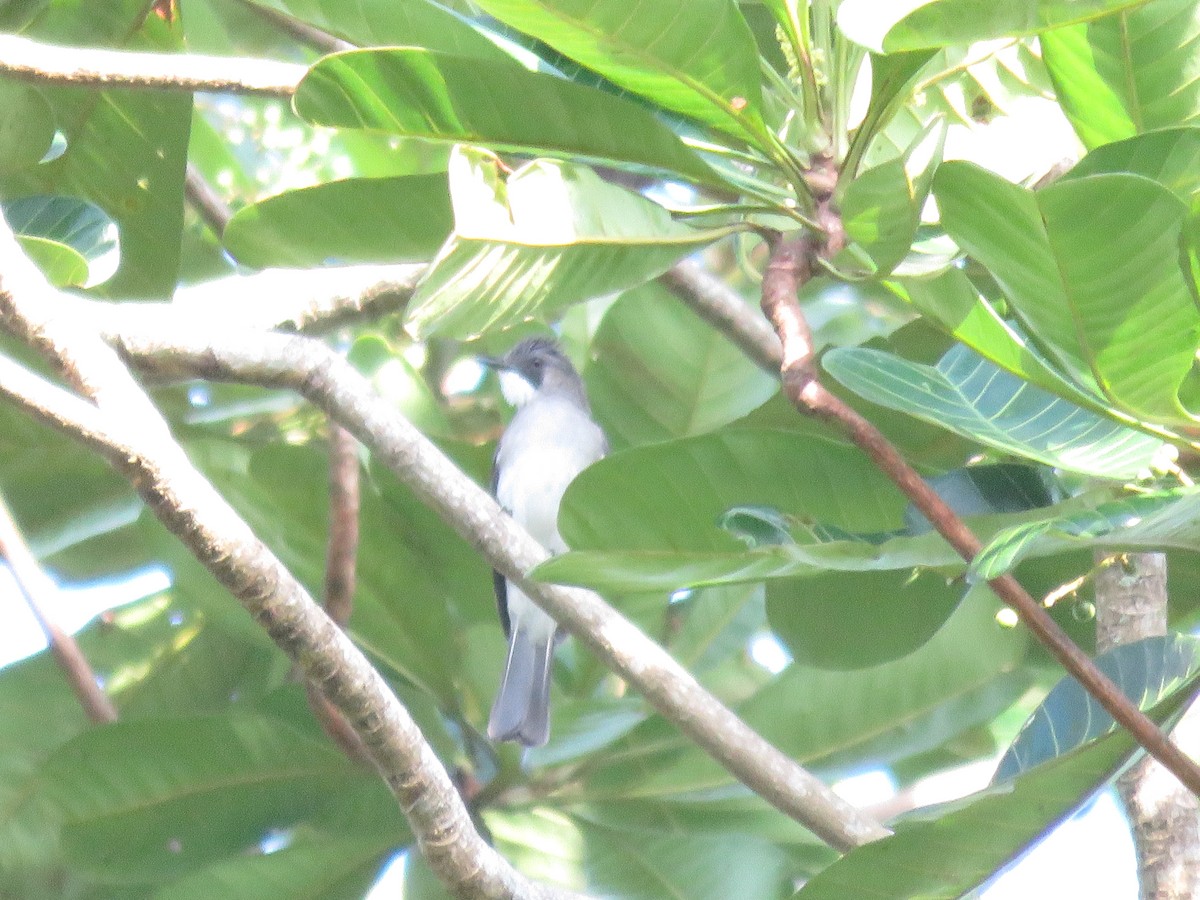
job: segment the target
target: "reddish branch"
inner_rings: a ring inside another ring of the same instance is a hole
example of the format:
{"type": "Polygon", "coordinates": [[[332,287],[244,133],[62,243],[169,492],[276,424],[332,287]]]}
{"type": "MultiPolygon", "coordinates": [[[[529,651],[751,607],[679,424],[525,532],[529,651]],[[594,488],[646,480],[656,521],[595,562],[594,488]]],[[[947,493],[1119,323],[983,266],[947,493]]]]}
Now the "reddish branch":
{"type": "Polygon", "coordinates": [[[204,178],[197,167],[189,162],[186,167],[184,190],[186,200],[217,238],[221,239],[232,216],[232,211],[216,191],[204,178]]]}
{"type": "MultiPolygon", "coordinates": [[[[762,307],[783,344],[782,380],[784,393],[800,412],[828,422],[846,434],[896,484],[968,564],[982,548],[978,538],[873,425],[824,387],[819,378],[812,336],[796,292],[812,276],[823,255],[835,253],[844,241],[844,232],[830,200],[831,188],[818,195],[818,217],[826,232],[824,239],[807,233],[797,238],[775,236],[770,240],[771,254],[762,285],[762,307]]],[[[1038,602],[1009,574],[988,582],[998,597],[1015,611],[1033,634],[1115,719],[1128,730],[1140,745],[1196,794],[1200,794],[1200,767],[1171,742],[1152,720],[1145,716],[1067,635],[1038,602]]]]}
{"type": "MultiPolygon", "coordinates": [[[[344,630],[350,618],[356,584],[356,567],[359,536],[360,483],[357,443],[352,434],[330,419],[329,500],[330,517],[326,561],[324,607],[330,618],[344,630]]],[[[322,728],[347,757],[357,762],[368,762],[370,758],[366,746],[345,718],[310,681],[307,685],[308,701],[322,728]]]]}
{"type": "Polygon", "coordinates": [[[118,716],[115,707],[100,687],[94,672],[74,638],[60,627],[49,612],[55,598],[55,587],[28,546],[4,500],[0,496],[0,555],[8,564],[18,588],[46,638],[50,650],[90,721],[98,725],[115,721],[118,716]]]}

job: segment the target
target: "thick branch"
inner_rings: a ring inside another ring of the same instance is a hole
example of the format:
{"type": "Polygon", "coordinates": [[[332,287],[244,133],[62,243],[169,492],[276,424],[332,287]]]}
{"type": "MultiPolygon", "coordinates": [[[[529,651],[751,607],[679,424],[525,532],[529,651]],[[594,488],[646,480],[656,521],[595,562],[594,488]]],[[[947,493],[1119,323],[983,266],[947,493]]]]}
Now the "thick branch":
{"type": "Polygon", "coordinates": [[[272,60],[165,53],[137,52],[49,45],[13,35],[0,35],[0,74],[35,83],[83,87],[114,87],[260,95],[290,99],[306,70],[306,66],[272,60]]]}
{"type": "Polygon", "coordinates": [[[224,499],[189,462],[156,409],[112,351],[22,254],[9,228],[0,228],[0,326],[35,347],[98,403],[96,407],[0,356],[0,392],[31,414],[58,427],[104,455],[132,483],[154,513],[240,602],[353,726],[405,813],[431,866],[458,896],[474,898],[561,897],[563,893],[529,882],[482,840],[446,771],[403,706],[353,643],[320,609],[297,580],[258,539],[224,499]]]}
{"type": "Polygon", "coordinates": [[[406,306],[426,269],[422,264],[397,264],[293,269],[269,269],[250,275],[233,275],[179,288],[170,306],[159,303],[124,303],[115,308],[131,322],[180,321],[186,316],[203,326],[219,320],[232,328],[275,329],[323,333],[349,323],[400,311],[406,306]]]}
{"type": "MultiPolygon", "coordinates": [[[[1200,801],[1152,759],[1144,758],[1118,778],[1117,785],[1130,821],[1138,863],[1140,897],[1144,900],[1186,900],[1200,895],[1200,801]]],[[[1167,558],[1163,553],[1140,553],[1125,555],[1110,564],[1105,551],[1097,551],[1098,570],[1095,581],[1097,646],[1099,652],[1150,637],[1168,634],[1167,558]]],[[[1185,714],[1173,732],[1174,739],[1185,746],[1200,747],[1200,705],[1194,704],[1185,714]]]]}
{"type": "Polygon", "coordinates": [[[491,565],[518,584],[542,607],[638,690],[660,712],[750,788],[842,851],[885,835],[886,831],[835,795],[822,782],[764,740],[708,692],[662,648],[591,592],[531,582],[524,574],[548,557],[545,550],[498,508],[493,498],[466,476],[388,403],[384,402],[346,361],[317,340],[296,336],[205,331],[174,325],[164,315],[150,329],[100,304],[88,304],[109,341],[138,366],[159,376],[194,376],[294,389],[341,423],[467,540],[491,565]]]}
{"type": "MultiPolygon", "coordinates": [[[[782,381],[785,395],[803,413],[831,423],[849,437],[888,475],[965,561],[970,562],[981,549],[979,540],[878,429],[823,386],[818,377],[812,337],[797,297],[798,287],[811,276],[819,251],[813,239],[806,235],[798,239],[774,241],[763,284],[762,303],[764,312],[773,323],[783,345],[782,381]]],[[[1120,724],[1127,728],[1138,742],[1195,793],[1200,794],[1200,767],[1171,743],[1159,728],[1134,705],[1052,619],[1043,607],[1009,574],[988,582],[999,598],[1015,610],[1029,629],[1120,724]]],[[[830,215],[829,207],[823,203],[823,213],[830,215]]]]}
{"type": "Polygon", "coordinates": [[[677,264],[660,277],[661,281],[703,319],[711,324],[728,337],[752,360],[771,374],[779,373],[782,360],[782,352],[779,339],[769,324],[724,281],[707,272],[703,266],[692,260],[686,260],[677,264]]]}
{"type": "Polygon", "coordinates": [[[101,688],[84,654],[73,637],[59,626],[48,610],[54,605],[57,588],[45,573],[27,544],[2,496],[0,496],[0,556],[7,562],[20,592],[46,638],[50,650],[90,721],[99,724],[116,721],[118,712],[101,688]]]}

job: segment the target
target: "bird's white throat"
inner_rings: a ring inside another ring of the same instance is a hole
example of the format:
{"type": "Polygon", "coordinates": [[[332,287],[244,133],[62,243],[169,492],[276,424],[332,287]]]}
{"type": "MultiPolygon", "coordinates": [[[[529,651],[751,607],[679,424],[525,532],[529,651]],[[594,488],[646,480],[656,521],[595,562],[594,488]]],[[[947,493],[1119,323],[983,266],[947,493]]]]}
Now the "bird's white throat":
{"type": "Polygon", "coordinates": [[[517,372],[512,370],[502,369],[498,373],[501,389],[504,396],[508,403],[517,408],[521,407],[534,398],[537,389],[525,378],[517,372]]]}

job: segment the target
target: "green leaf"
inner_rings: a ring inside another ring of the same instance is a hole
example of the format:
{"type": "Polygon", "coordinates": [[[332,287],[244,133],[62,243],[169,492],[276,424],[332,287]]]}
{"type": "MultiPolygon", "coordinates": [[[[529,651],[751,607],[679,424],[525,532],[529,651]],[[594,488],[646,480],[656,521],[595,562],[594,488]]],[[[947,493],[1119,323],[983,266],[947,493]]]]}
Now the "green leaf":
{"type": "MultiPolygon", "coordinates": [[[[1073,677],[1064,677],[1054,687],[1027,721],[1016,739],[1002,758],[993,777],[993,784],[1005,781],[1115,730],[1116,724],[1109,713],[1073,677]]],[[[1171,634],[1151,637],[1115,648],[1096,657],[1095,662],[1123,693],[1142,709],[1152,708],[1164,698],[1184,689],[1200,669],[1200,640],[1186,635],[1171,634]]]]}
{"type": "Polygon", "coordinates": [[[1194,194],[1200,189],[1200,127],[1189,126],[1162,129],[1104,145],[1090,151],[1063,178],[1072,179],[1107,173],[1124,173],[1140,175],[1155,180],[1190,205],[1194,194]]]}
{"type": "Polygon", "coordinates": [[[286,827],[359,779],[371,777],[353,771],[339,752],[325,741],[309,739],[279,721],[242,714],[223,716],[173,717],[117,723],[83,733],[57,750],[43,766],[40,778],[47,796],[63,815],[65,851],[74,864],[105,880],[143,879],[183,873],[189,869],[255,845],[270,828],[286,827]]]}
{"type": "Polygon", "coordinates": [[[874,572],[830,572],[802,578],[770,581],[767,586],[767,612],[773,633],[786,645],[796,662],[819,668],[860,669],[894,660],[914,652],[934,636],[962,601],[967,589],[961,581],[933,572],[909,569],[874,572]]]}
{"type": "Polygon", "coordinates": [[[607,311],[592,342],[585,378],[592,406],[614,448],[693,435],[717,429],[746,415],[778,391],[778,380],[757,367],[720,332],[696,316],[664,287],[654,282],[627,292],[607,311]]]}
{"type": "Polygon", "coordinates": [[[1085,146],[1094,147],[1156,129],[1191,123],[1200,115],[1200,87],[1194,79],[1193,61],[1200,46],[1200,30],[1195,22],[1195,0],[1159,0],[1131,8],[1100,20],[1051,31],[1040,36],[1043,53],[1060,104],[1085,146]]]}
{"type": "MultiPolygon", "coordinates": [[[[120,264],[113,278],[106,282],[101,292],[107,296],[168,298],[173,291],[178,272],[183,215],[183,187],[192,104],[191,93],[119,90],[103,91],[61,87],[42,90],[67,141],[65,153],[49,162],[0,178],[0,195],[8,197],[42,194],[73,196],[95,203],[117,223],[120,233],[120,264]]],[[[113,46],[129,50],[179,51],[182,47],[177,23],[171,24],[130,4],[114,4],[83,23],[82,30],[67,8],[52,7],[26,34],[30,37],[68,45],[113,46]]]]}
{"type": "MultiPolygon", "coordinates": [[[[855,895],[902,900],[913,897],[960,897],[1013,860],[1108,781],[1139,748],[1122,729],[1084,746],[1078,746],[1091,729],[1077,729],[1056,748],[1060,754],[1033,768],[1008,768],[1022,773],[963,800],[917,811],[895,827],[895,835],[852,851],[809,882],[797,895],[804,900],[833,900],[855,895]]],[[[1128,681],[1157,720],[1169,719],[1192,696],[1197,650],[1194,639],[1156,638],[1140,649],[1134,645],[1121,654],[1128,681]]],[[[1083,693],[1077,685],[1070,689],[1062,685],[1052,711],[1061,714],[1068,692],[1083,693]]],[[[1030,727],[1039,733],[1050,725],[1038,714],[1030,727]]]]}
{"type": "Polygon", "coordinates": [[[60,243],[43,238],[18,235],[18,241],[23,251],[42,271],[51,284],[57,287],[80,287],[88,280],[88,267],[87,260],[72,248],[60,243]]]}
{"type": "Polygon", "coordinates": [[[634,193],[603,181],[587,167],[544,159],[530,162],[502,181],[500,160],[485,151],[459,148],[451,159],[450,184],[456,228],[420,285],[409,311],[408,324],[416,333],[467,337],[534,317],[549,318],[571,304],[631,288],[663,272],[682,257],[732,232],[728,229],[699,231],[673,221],[665,209],[634,193]]]}
{"type": "Polygon", "coordinates": [[[313,123],[348,128],[363,128],[451,143],[463,142],[503,150],[557,154],[574,159],[582,157],[665,171],[699,182],[722,183],[717,175],[648,111],[631,101],[549,75],[532,73],[511,62],[499,62],[443,54],[420,48],[350,51],[325,57],[311,68],[298,87],[294,102],[298,114],[313,123]]]}
{"type": "Polygon", "coordinates": [[[933,55],[932,51],[915,51],[885,55],[871,54],[870,61],[872,85],[869,105],[862,122],[854,134],[843,167],[843,173],[855,175],[864,152],[878,133],[891,121],[896,112],[905,101],[920,72],[933,55]]]}
{"type": "Polygon", "coordinates": [[[380,179],[353,178],[285,192],[243,207],[232,217],[223,237],[226,247],[243,264],[258,267],[309,267],[331,262],[421,261],[432,257],[453,227],[445,175],[434,174],[380,179]]]}
{"type": "Polygon", "coordinates": [[[80,286],[89,281],[93,283],[107,279],[115,268],[119,251],[115,225],[103,210],[93,204],[68,197],[36,196],[9,200],[2,203],[4,216],[25,247],[37,246],[42,260],[59,260],[59,266],[49,272],[48,276],[55,284],[80,286]],[[82,273],[76,270],[82,263],[82,273]]]}
{"type": "Polygon", "coordinates": [[[1146,0],[1010,0],[1004,3],[994,3],[989,0],[846,0],[838,8],[837,20],[840,28],[851,40],[876,52],[892,52],[1035,34],[1070,23],[1087,21],[1140,4],[1146,0]]]}
{"type": "Polygon", "coordinates": [[[404,45],[491,61],[506,61],[510,58],[481,31],[477,29],[466,19],[438,3],[425,0],[363,0],[350,4],[335,0],[254,0],[255,5],[276,9],[335,34],[352,43],[365,46],[404,45]]]}
{"type": "Polygon", "coordinates": [[[1007,371],[1036,386],[1106,416],[1112,414],[1111,408],[1095,396],[1082,390],[1049,364],[1028,338],[1012,323],[1005,320],[990,301],[980,293],[961,269],[953,267],[930,278],[910,278],[889,282],[890,289],[965,345],[1007,371]]]}
{"type": "Polygon", "coordinates": [[[823,365],[839,382],[867,399],[943,427],[1001,451],[1096,477],[1128,479],[1150,469],[1164,442],[1118,424],[1039,389],[1002,370],[962,345],[956,345],[933,367],[914,363],[892,354],[866,348],[837,348],[824,356],[823,365]]]}
{"type": "Polygon", "coordinates": [[[857,849],[811,879],[796,896],[801,900],[843,900],[847,897],[870,896],[879,900],[908,900],[913,897],[957,898],[987,879],[1062,820],[1111,778],[1137,747],[1127,735],[1121,731],[1089,747],[1075,751],[1002,786],[972,795],[965,800],[924,809],[907,821],[895,825],[895,835],[857,849]]]}
{"type": "Polygon", "coordinates": [[[1101,502],[1091,507],[1073,510],[1012,527],[996,534],[976,557],[972,567],[979,577],[990,580],[1011,569],[1025,557],[1095,547],[1138,549],[1159,549],[1170,547],[1191,550],[1200,549],[1200,497],[1195,488],[1181,487],[1163,491],[1125,496],[1101,502]]]}
{"type": "Polygon", "coordinates": [[[945,138],[945,124],[938,120],[917,137],[904,155],[861,173],[848,183],[842,203],[843,220],[847,234],[872,260],[875,276],[887,274],[909,254],[936,168],[940,162],[945,138]]]}
{"type": "Polygon", "coordinates": [[[726,900],[731,897],[759,898],[782,898],[789,888],[789,862],[783,849],[757,836],[741,833],[696,834],[660,833],[622,827],[608,828],[576,820],[582,838],[583,862],[589,889],[599,895],[637,900],[660,900],[664,898],[687,898],[691,900],[726,900]]]}
{"type": "Polygon", "coordinates": [[[940,167],[934,185],[944,225],[953,238],[990,270],[1018,315],[1054,360],[1081,386],[1133,416],[1167,424],[1193,422],[1193,415],[1180,399],[1194,392],[1193,360],[1200,333],[1200,316],[1179,266],[1179,241],[1187,207],[1165,188],[1141,176],[1113,174],[1061,181],[1034,194],[970,164],[956,162],[940,167]]]}
{"type": "Polygon", "coordinates": [[[220,861],[164,886],[152,895],[153,900],[208,900],[215,896],[237,900],[361,900],[377,876],[384,857],[398,842],[396,835],[381,835],[374,840],[360,838],[355,840],[322,835],[318,838],[303,837],[269,854],[242,854],[220,861]]]}
{"type": "Polygon", "coordinates": [[[732,0],[572,0],[483,0],[478,4],[493,15],[606,77],[610,81],[667,109],[678,112],[742,138],[762,139],[763,131],[759,57],[750,29],[732,0]]]}
{"type": "Polygon", "coordinates": [[[755,429],[728,429],[716,433],[618,452],[598,462],[577,477],[565,495],[558,523],[566,541],[573,549],[736,550],[740,542],[718,526],[720,516],[734,507],[756,505],[770,507],[805,522],[817,522],[856,532],[882,531],[899,527],[906,498],[858,451],[836,442],[787,432],[755,429]],[[843,488],[854,484],[853,503],[843,488]]]}
{"type": "Polygon", "coordinates": [[[55,124],[52,110],[48,102],[35,87],[0,79],[0,172],[15,171],[36,165],[50,149],[55,132],[55,124]]]}
{"type": "MultiPolygon", "coordinates": [[[[827,779],[870,766],[885,765],[939,747],[956,735],[989,720],[1016,700],[1029,687],[1028,675],[1014,671],[1026,654],[1027,638],[1023,632],[998,626],[995,615],[1000,606],[986,590],[973,590],[934,637],[914,653],[889,662],[851,671],[835,671],[794,663],[747,700],[734,707],[740,716],[771,742],[805,766],[819,770],[827,779]]],[[[700,750],[666,729],[653,730],[654,721],[613,749],[583,784],[587,796],[655,798],[667,797],[694,801],[743,794],[732,788],[733,778],[700,750]]]]}

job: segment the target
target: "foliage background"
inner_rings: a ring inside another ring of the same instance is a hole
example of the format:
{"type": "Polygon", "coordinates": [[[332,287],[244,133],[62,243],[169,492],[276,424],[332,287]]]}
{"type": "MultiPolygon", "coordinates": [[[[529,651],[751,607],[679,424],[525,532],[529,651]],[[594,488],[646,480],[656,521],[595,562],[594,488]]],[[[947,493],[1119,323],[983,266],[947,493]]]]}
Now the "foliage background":
{"type": "MultiPolygon", "coordinates": [[[[1012,569],[1036,596],[1089,570],[1094,545],[1170,549],[1173,636],[1110,656],[1105,663],[1127,691],[1166,718],[1194,684],[1197,587],[1195,491],[1162,474],[1172,446],[1187,468],[1195,447],[1197,109],[1190,72],[1200,20],[1194,2],[1013,2],[985,17],[967,0],[939,0],[904,16],[895,4],[759,2],[458,3],[189,0],[178,10],[121,0],[0,4],[3,29],[57,44],[276,58],[314,64],[293,101],[0,83],[0,197],[25,246],[56,282],[105,298],[165,300],[190,285],[263,268],[436,260],[407,312],[329,336],[377,386],[481,484],[505,413],[497,391],[469,361],[556,321],[615,451],[572,486],[560,521],[574,552],[545,565],[545,577],[598,588],[778,747],[828,779],[885,766],[899,785],[1007,750],[1002,789],[909,816],[891,839],[841,859],[722,770],[571,643],[559,654],[552,742],[525,759],[480,737],[503,655],[485,564],[383,468],[365,457],[359,583],[350,630],[418,720],[447,767],[478,786],[478,817],[501,851],[531,876],[609,896],[719,898],[800,896],[954,896],[974,888],[1102,786],[1133,752],[1087,699],[1064,683],[1048,656],[1009,623],[978,577],[1012,569]],[[691,253],[754,305],[763,253],[744,225],[794,228],[805,197],[786,185],[828,144],[848,161],[838,199],[852,244],[803,294],[831,383],[896,441],[991,543],[970,574],[858,451],[794,413],[770,376],[680,302],[656,275],[691,253]],[[1035,192],[1022,186],[1056,159],[995,154],[1011,124],[1059,107],[1088,155],[1059,182],[1035,192]],[[415,48],[325,58],[260,16],[255,6],[281,11],[359,45],[415,48]],[[220,239],[184,202],[185,161],[237,211],[220,239]],[[755,644],[785,648],[782,668],[756,662],[755,644]],[[796,47],[815,53],[810,84],[796,47]]],[[[81,642],[122,713],[119,724],[90,728],[45,653],[0,672],[0,892],[7,897],[359,897],[411,834],[382,783],[343,758],[318,729],[281,653],[141,507],[122,480],[82,449],[0,405],[0,484],[42,559],[65,581],[88,581],[163,565],[171,586],[90,626],[81,642]]],[[[325,422],[292,396],[249,386],[164,384],[153,392],[189,455],[309,589],[320,589],[327,527],[325,422]]],[[[1050,610],[1080,644],[1093,643],[1090,601],[1079,593],[1050,610]]],[[[439,897],[441,889],[413,855],[403,896],[439,897]]],[[[6,337],[3,353],[29,358],[6,337]]]]}

